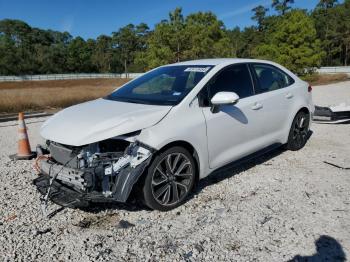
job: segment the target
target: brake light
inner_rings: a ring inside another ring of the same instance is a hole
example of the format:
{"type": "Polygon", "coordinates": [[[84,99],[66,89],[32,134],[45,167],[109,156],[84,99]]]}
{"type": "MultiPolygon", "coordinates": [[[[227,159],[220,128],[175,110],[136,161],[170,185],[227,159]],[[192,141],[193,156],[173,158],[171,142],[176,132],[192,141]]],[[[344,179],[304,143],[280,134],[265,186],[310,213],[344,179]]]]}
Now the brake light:
{"type": "Polygon", "coordinates": [[[308,87],[308,92],[311,92],[312,90],[312,86],[310,84],[308,87]]]}

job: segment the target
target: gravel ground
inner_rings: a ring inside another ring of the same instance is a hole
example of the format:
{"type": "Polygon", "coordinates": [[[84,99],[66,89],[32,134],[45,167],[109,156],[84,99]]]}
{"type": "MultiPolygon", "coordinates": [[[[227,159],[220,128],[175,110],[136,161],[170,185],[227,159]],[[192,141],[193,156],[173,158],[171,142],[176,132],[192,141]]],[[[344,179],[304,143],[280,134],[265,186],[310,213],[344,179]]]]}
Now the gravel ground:
{"type": "Polygon", "coordinates": [[[342,82],[334,84],[319,86],[313,88],[313,97],[315,104],[319,105],[320,106],[329,106],[338,105],[341,103],[345,103],[350,106],[350,81],[345,81],[347,82],[342,82]]]}
{"type": "MultiPolygon", "coordinates": [[[[309,258],[313,261],[345,261],[350,254],[350,171],[324,163],[324,161],[343,167],[350,167],[350,125],[327,125],[313,124],[312,129],[314,133],[304,149],[298,152],[278,151],[239,167],[222,170],[201,181],[197,190],[186,204],[172,211],[164,213],[155,211],[150,211],[134,205],[121,205],[81,210],[66,209],[60,210],[58,205],[50,204],[50,211],[58,211],[50,220],[41,217],[38,199],[39,195],[31,182],[35,176],[32,170],[33,161],[9,161],[8,152],[14,152],[16,148],[17,127],[15,122],[0,123],[0,256],[6,261],[62,261],[71,260],[78,261],[139,260],[156,261],[160,260],[201,261],[285,261],[297,259],[309,258]]],[[[349,82],[314,88],[315,103],[323,105],[339,103],[350,97],[349,82]]],[[[45,118],[28,119],[27,123],[32,146],[40,142],[38,130],[45,118]]]]}

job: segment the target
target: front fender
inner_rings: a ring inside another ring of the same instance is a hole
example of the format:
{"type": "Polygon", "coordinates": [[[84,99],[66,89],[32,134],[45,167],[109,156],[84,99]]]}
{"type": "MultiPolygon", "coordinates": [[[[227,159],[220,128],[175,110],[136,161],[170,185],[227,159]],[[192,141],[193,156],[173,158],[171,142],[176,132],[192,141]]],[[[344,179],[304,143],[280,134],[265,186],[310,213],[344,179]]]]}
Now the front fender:
{"type": "Polygon", "coordinates": [[[198,154],[199,174],[199,178],[203,178],[210,173],[208,153],[206,122],[202,110],[198,103],[198,99],[193,99],[189,104],[186,103],[182,103],[172,108],[172,110],[160,122],[153,126],[143,130],[137,138],[141,142],[148,145],[157,150],[160,150],[167,145],[174,142],[183,141],[191,145],[198,154]]]}

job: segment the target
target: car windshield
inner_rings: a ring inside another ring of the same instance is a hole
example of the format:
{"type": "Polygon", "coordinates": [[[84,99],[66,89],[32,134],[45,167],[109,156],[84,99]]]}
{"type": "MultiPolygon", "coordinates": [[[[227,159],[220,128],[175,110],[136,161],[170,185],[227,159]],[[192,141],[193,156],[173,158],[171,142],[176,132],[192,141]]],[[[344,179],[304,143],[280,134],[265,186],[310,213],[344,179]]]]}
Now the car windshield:
{"type": "Polygon", "coordinates": [[[158,105],[177,105],[197,84],[212,68],[213,66],[199,65],[182,65],[180,66],[169,66],[161,67],[145,74],[131,82],[126,84],[122,87],[106,97],[106,99],[110,100],[135,103],[158,105]]]}

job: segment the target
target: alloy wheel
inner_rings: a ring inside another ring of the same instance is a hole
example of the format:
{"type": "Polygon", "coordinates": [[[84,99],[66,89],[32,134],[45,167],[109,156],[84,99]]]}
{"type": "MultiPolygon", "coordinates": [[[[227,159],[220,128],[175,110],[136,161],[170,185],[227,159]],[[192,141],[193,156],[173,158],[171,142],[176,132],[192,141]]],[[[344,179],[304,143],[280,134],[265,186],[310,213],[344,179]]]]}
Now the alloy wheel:
{"type": "Polygon", "coordinates": [[[187,156],[182,153],[170,153],[163,158],[158,164],[154,170],[152,177],[152,193],[154,198],[159,204],[169,206],[174,205],[183,200],[183,199],[187,194],[190,189],[191,182],[194,176],[193,171],[194,170],[190,161],[187,156]]]}
{"type": "Polygon", "coordinates": [[[292,138],[295,144],[298,148],[301,148],[305,143],[307,139],[308,131],[308,122],[306,116],[303,114],[299,114],[294,124],[292,138]]]}

